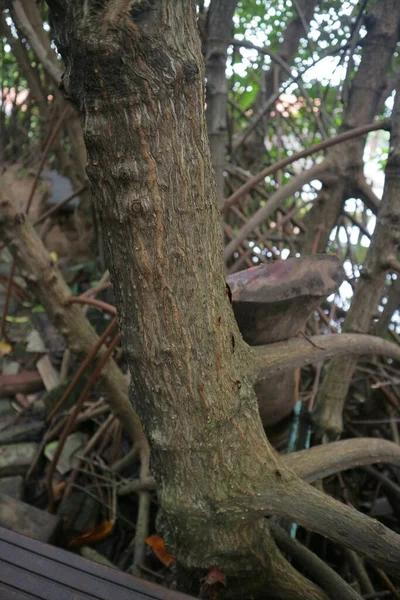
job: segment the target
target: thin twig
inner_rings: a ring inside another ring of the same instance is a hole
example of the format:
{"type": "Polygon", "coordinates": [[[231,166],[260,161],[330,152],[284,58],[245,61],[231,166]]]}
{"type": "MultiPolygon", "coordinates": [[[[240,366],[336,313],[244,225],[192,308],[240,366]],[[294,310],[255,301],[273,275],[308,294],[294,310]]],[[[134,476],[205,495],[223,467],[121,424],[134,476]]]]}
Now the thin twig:
{"type": "Polygon", "coordinates": [[[73,427],[75,421],[84,402],[87,398],[101,372],[104,365],[119,342],[120,338],[120,334],[117,334],[112,341],[108,348],[100,358],[75,407],[68,419],[64,429],[61,435],[51,463],[48,470],[46,478],[46,482],[48,494],[48,509],[50,513],[54,513],[55,505],[52,487],[52,481],[53,475],[66,440],[73,427]]]}
{"type": "Polygon", "coordinates": [[[115,317],[108,326],[91,351],[86,357],[76,373],[75,374],[72,380],[59,401],[53,408],[48,415],[47,420],[49,422],[54,418],[55,414],[59,412],[67,399],[77,384],[84,372],[95,357],[107,338],[111,334],[117,323],[115,317]]]}
{"type": "Polygon", "coordinates": [[[87,185],[82,185],[75,191],[63,200],[48,210],[36,219],[33,224],[35,227],[41,223],[51,216],[52,216],[72,200],[86,189],[87,185]]]}
{"type": "Polygon", "coordinates": [[[88,304],[93,306],[101,310],[103,310],[111,314],[116,315],[117,311],[115,307],[110,304],[103,301],[92,298],[85,296],[86,297],[79,296],[81,297],[70,297],[68,302],[73,303],[88,304]]]}

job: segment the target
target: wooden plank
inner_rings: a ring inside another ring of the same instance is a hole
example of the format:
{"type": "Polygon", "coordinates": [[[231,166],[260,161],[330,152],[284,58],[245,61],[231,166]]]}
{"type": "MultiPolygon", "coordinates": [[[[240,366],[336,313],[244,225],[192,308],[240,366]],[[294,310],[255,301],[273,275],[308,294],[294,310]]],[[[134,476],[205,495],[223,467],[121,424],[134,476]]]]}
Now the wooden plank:
{"type": "Polygon", "coordinates": [[[0,597],[4,600],[32,600],[35,596],[25,594],[18,589],[16,589],[7,585],[0,584],[0,597]]]}
{"type": "Polygon", "coordinates": [[[147,600],[151,599],[162,600],[190,600],[190,597],[137,578],[113,569],[95,563],[56,547],[50,546],[0,527],[0,600],[113,600],[147,600]]]}

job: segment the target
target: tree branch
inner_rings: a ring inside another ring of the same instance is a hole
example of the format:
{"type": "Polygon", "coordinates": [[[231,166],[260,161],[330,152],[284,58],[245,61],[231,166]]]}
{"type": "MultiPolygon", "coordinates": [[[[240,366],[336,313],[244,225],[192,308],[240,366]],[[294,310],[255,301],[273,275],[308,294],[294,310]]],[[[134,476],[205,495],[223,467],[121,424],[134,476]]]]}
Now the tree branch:
{"type": "Polygon", "coordinates": [[[214,169],[219,201],[222,203],[224,198],[224,170],[226,147],[227,120],[226,109],[228,89],[226,78],[226,72],[227,50],[230,44],[230,37],[233,25],[232,21],[238,0],[212,0],[208,9],[207,24],[207,34],[205,58],[207,86],[207,94],[206,99],[207,105],[206,116],[212,161],[214,169]]]}
{"type": "Polygon", "coordinates": [[[10,29],[6,19],[6,13],[3,11],[0,21],[0,34],[2,37],[6,37],[7,41],[18,64],[18,66],[27,82],[29,90],[38,103],[42,115],[44,115],[47,107],[46,95],[38,72],[31,68],[28,52],[26,45],[22,43],[21,39],[15,38],[10,29]]]}
{"type": "MultiPolygon", "coordinates": [[[[292,76],[291,67],[283,57],[278,53],[274,53],[265,48],[255,45],[250,42],[243,40],[232,40],[231,43],[234,46],[257,50],[256,51],[260,54],[269,57],[274,62],[279,65],[284,72],[290,77],[292,76]]],[[[316,121],[316,125],[324,141],[327,137],[327,132],[319,116],[316,112],[312,111],[311,114],[312,118],[316,121]]],[[[314,105],[309,93],[302,83],[302,79],[301,77],[296,80],[301,93],[304,97],[311,108],[312,109],[314,105]]]]}
{"type": "Polygon", "coordinates": [[[309,147],[266,168],[251,178],[242,186],[237,190],[226,200],[221,208],[221,213],[225,213],[232,205],[237,203],[244,195],[253,189],[253,187],[268,176],[302,158],[304,158],[329,147],[349,140],[355,137],[362,136],[369,132],[381,129],[389,129],[389,120],[384,120],[349,130],[334,137],[309,147]]]}
{"type": "Polygon", "coordinates": [[[400,361],[400,348],[395,344],[375,336],[360,334],[333,334],[314,336],[308,339],[300,338],[293,338],[285,341],[252,348],[258,361],[259,369],[257,381],[270,377],[284,371],[311,364],[318,363],[336,356],[343,355],[359,356],[364,355],[378,355],[390,357],[400,361]]]}
{"type": "MultiPolygon", "coordinates": [[[[262,142],[265,137],[266,128],[270,118],[269,110],[282,93],[286,91],[289,86],[301,81],[309,69],[328,56],[332,56],[344,51],[347,45],[337,46],[329,49],[321,54],[296,76],[292,76],[284,83],[284,71],[272,63],[268,71],[261,74],[260,89],[253,106],[254,112],[247,127],[234,136],[233,147],[233,157],[245,141],[249,142],[249,135],[258,128],[258,136],[262,142]],[[266,93],[271,90],[278,90],[269,97],[265,102],[266,93]]],[[[302,38],[307,36],[307,24],[311,21],[315,7],[319,3],[314,0],[299,0],[296,4],[296,15],[287,25],[284,32],[282,41],[276,49],[275,54],[284,58],[287,64],[291,65],[298,49],[299,43],[302,38]]]]}
{"type": "Polygon", "coordinates": [[[275,515],[290,519],[298,524],[331,540],[353,550],[370,561],[382,567],[390,573],[398,576],[400,560],[400,536],[379,522],[332,498],[301,480],[289,469],[274,469],[275,481],[272,486],[271,473],[261,486],[251,495],[240,495],[221,504],[218,511],[226,517],[227,513],[241,515],[242,520],[254,521],[268,515],[275,515]]]}
{"type": "MultiPolygon", "coordinates": [[[[330,165],[329,161],[325,161],[316,165],[294,177],[286,184],[279,189],[271,196],[266,205],[262,206],[247,222],[238,233],[236,237],[227,244],[224,250],[224,258],[226,262],[233,253],[254,229],[264,221],[288,198],[308,183],[314,179],[319,179],[321,176],[329,171],[330,165]]],[[[240,190],[248,184],[244,184],[240,190]]]]}
{"type": "Polygon", "coordinates": [[[49,58],[46,51],[31,24],[25,12],[20,0],[13,0],[13,8],[19,24],[21,28],[26,35],[32,48],[48,73],[51,77],[56,85],[58,86],[61,80],[62,72],[49,58]]]}
{"type": "Polygon", "coordinates": [[[291,537],[280,527],[275,524],[270,523],[272,533],[279,548],[290,556],[296,564],[302,567],[318,585],[328,593],[331,600],[361,600],[359,594],[332,569],[322,560],[305,546],[291,537]]]}
{"type": "MultiPolygon", "coordinates": [[[[362,56],[360,64],[352,80],[348,101],[344,108],[340,130],[345,131],[355,127],[359,127],[372,122],[376,116],[380,98],[386,83],[388,70],[398,41],[398,33],[400,22],[400,3],[389,0],[382,0],[370,6],[368,18],[365,22],[367,33],[362,42],[362,56]],[[386,18],[390,13],[390,19],[386,18]],[[379,47],[380,51],[375,50],[379,47]]],[[[324,252],[331,233],[336,223],[345,199],[344,190],[355,181],[358,174],[363,171],[363,149],[365,145],[365,137],[347,143],[340,148],[334,148],[327,154],[327,158],[335,163],[335,170],[338,176],[335,184],[321,190],[315,203],[305,216],[304,223],[308,231],[297,246],[300,253],[311,253],[312,248],[317,252],[324,252]],[[314,249],[315,233],[319,228],[321,233],[314,249]]]]}
{"type": "Polygon", "coordinates": [[[310,483],[348,469],[380,462],[400,465],[400,447],[396,444],[386,440],[375,438],[360,438],[340,441],[313,447],[311,449],[290,453],[282,457],[284,464],[291,469],[303,480],[310,483]]]}
{"type": "Polygon", "coordinates": [[[357,179],[356,185],[356,189],[361,199],[367,207],[371,209],[375,214],[378,212],[381,201],[375,193],[372,188],[368,183],[364,175],[361,173],[357,179]]]}

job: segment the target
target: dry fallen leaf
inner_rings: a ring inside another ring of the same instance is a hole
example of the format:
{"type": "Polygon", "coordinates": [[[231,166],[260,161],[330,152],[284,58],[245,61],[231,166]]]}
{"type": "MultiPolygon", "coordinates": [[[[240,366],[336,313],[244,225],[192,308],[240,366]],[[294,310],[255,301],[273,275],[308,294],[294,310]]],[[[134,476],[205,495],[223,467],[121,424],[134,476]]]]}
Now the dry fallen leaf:
{"type": "Polygon", "coordinates": [[[101,541],[110,535],[113,529],[114,521],[104,521],[90,531],[78,536],[71,539],[68,544],[68,548],[76,548],[85,545],[94,544],[101,541]]]}
{"type": "Polygon", "coordinates": [[[147,544],[151,547],[154,553],[157,557],[165,566],[169,567],[173,563],[175,559],[170,555],[166,549],[163,539],[159,535],[155,534],[145,539],[147,544]]]}

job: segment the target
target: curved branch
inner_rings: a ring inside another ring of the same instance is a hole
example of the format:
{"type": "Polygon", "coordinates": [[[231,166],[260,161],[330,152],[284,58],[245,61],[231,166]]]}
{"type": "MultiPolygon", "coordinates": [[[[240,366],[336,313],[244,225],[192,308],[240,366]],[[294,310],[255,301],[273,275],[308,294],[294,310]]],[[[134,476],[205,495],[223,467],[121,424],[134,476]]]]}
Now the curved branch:
{"type": "Polygon", "coordinates": [[[400,447],[396,444],[386,440],[375,438],[359,438],[335,442],[314,447],[310,449],[291,453],[282,457],[284,464],[291,469],[302,479],[310,483],[348,469],[380,462],[400,465],[400,447]]]}
{"type": "Polygon", "coordinates": [[[364,175],[360,174],[357,179],[356,188],[361,199],[367,207],[371,209],[375,214],[378,212],[381,201],[379,197],[374,192],[371,185],[369,185],[364,175]]]}
{"type": "Polygon", "coordinates": [[[266,205],[262,206],[245,224],[235,237],[224,249],[224,258],[226,262],[232,254],[255,228],[268,218],[276,210],[277,210],[284,201],[308,183],[314,179],[319,179],[322,175],[327,173],[331,165],[328,161],[324,161],[316,165],[294,177],[287,183],[276,191],[269,199],[266,205]]]}
{"type": "MultiPolygon", "coordinates": [[[[347,51],[348,43],[345,44],[332,47],[321,54],[295,76],[288,79],[286,82],[279,86],[279,89],[266,100],[259,109],[255,111],[250,119],[247,127],[243,130],[235,134],[233,141],[233,157],[238,149],[246,140],[251,133],[258,127],[261,120],[266,118],[269,110],[284,92],[286,92],[289,87],[301,80],[308,71],[327,57],[347,51]]],[[[268,85],[264,85],[264,89],[269,89],[274,86],[268,85]]],[[[285,59],[288,59],[287,54],[285,59]]]]}
{"type": "MultiPolygon", "coordinates": [[[[390,140],[390,151],[385,170],[385,184],[377,221],[362,268],[362,275],[358,280],[354,290],[350,308],[347,313],[342,327],[343,331],[369,332],[378,304],[385,293],[386,283],[386,271],[400,271],[400,264],[396,258],[400,237],[400,205],[399,201],[400,185],[399,175],[400,165],[400,81],[398,85],[392,113],[392,126],[390,140]]],[[[343,427],[343,411],[356,365],[355,359],[350,360],[338,358],[331,362],[328,368],[322,385],[317,396],[314,418],[319,436],[331,438],[339,437],[343,427]]],[[[400,24],[400,9],[397,17],[400,24]]]]}
{"type": "Polygon", "coordinates": [[[256,379],[258,381],[268,378],[281,372],[310,364],[314,364],[341,355],[359,356],[364,355],[377,355],[391,357],[400,361],[400,347],[393,343],[375,336],[360,334],[333,334],[314,336],[310,338],[293,338],[285,341],[252,348],[253,352],[257,358],[259,370],[256,379]]]}
{"type": "Polygon", "coordinates": [[[266,168],[259,173],[255,175],[236,191],[226,200],[221,208],[221,213],[225,213],[232,205],[237,203],[245,194],[252,190],[254,186],[270,175],[300,159],[320,151],[329,147],[349,140],[355,137],[364,135],[369,132],[381,129],[388,129],[390,124],[390,120],[384,120],[355,128],[340,134],[332,138],[316,144],[280,161],[266,168]]]}
{"type": "Polygon", "coordinates": [[[231,517],[240,515],[242,522],[255,520],[271,514],[286,518],[345,547],[353,550],[370,561],[382,567],[390,573],[398,575],[400,560],[400,536],[379,522],[334,499],[298,478],[293,472],[282,465],[282,469],[276,469],[266,477],[262,485],[251,495],[240,495],[220,505],[219,511],[225,518],[228,512],[231,517]]]}
{"type": "Polygon", "coordinates": [[[112,315],[117,315],[117,309],[112,305],[106,302],[93,298],[87,296],[83,297],[81,296],[76,297],[71,295],[68,300],[69,303],[74,304],[80,304],[91,305],[112,315]]]}
{"type": "Polygon", "coordinates": [[[270,527],[274,538],[279,548],[290,556],[296,563],[302,567],[311,578],[315,582],[328,593],[331,600],[361,600],[359,594],[331,568],[322,560],[310,550],[288,534],[280,527],[270,522],[270,527]]]}

